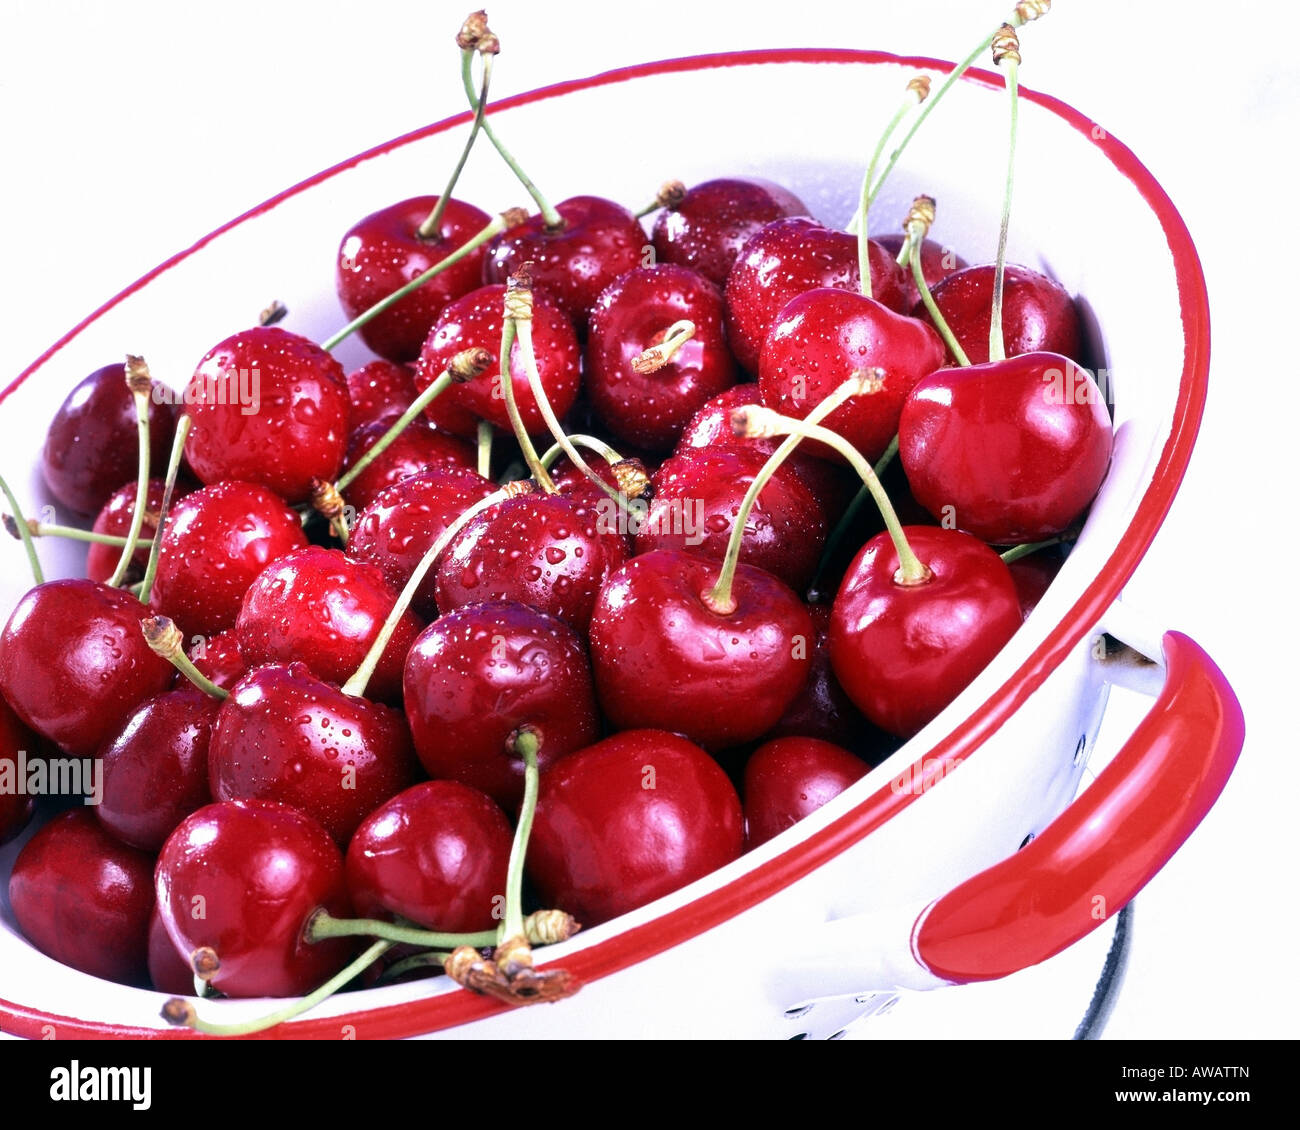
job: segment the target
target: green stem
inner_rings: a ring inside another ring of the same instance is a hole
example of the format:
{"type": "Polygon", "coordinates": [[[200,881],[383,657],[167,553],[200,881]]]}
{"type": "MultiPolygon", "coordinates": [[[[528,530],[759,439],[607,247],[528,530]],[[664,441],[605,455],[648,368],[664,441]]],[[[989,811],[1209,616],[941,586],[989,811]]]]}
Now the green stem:
{"type": "MultiPolygon", "coordinates": [[[[123,547],[128,544],[127,538],[123,536],[106,534],[55,524],[47,524],[35,522],[33,527],[30,523],[28,527],[33,537],[54,537],[95,544],[117,547],[123,547]]],[[[4,526],[15,539],[21,536],[16,523],[11,516],[5,515],[4,526]]],[[[136,550],[146,548],[151,544],[151,539],[141,537],[136,540],[135,545],[136,550]]]]}
{"type": "Polygon", "coordinates": [[[183,636],[172,620],[163,616],[149,616],[141,619],[141,629],[150,647],[155,653],[169,661],[175,667],[195,686],[206,694],[221,700],[228,698],[230,692],[218,686],[201,673],[185,653],[183,647],[183,636]]]}
{"type": "Polygon", "coordinates": [[[143,579],[140,585],[139,594],[142,603],[148,606],[160,559],[162,539],[167,526],[172,497],[186,442],[193,421],[187,414],[179,419],[169,459],[159,513],[159,519],[155,530],[143,579]]]}
{"type": "Polygon", "coordinates": [[[1004,563],[1010,564],[1015,561],[1033,554],[1041,550],[1061,543],[1062,538],[1058,536],[1043,541],[1018,545],[1003,552],[1000,556],[1004,563]]]}
{"type": "Polygon", "coordinates": [[[116,566],[107,583],[110,587],[117,588],[121,586],[136,551],[135,544],[143,527],[145,512],[147,508],[150,464],[149,419],[150,388],[147,369],[143,369],[142,363],[137,367],[137,359],[129,358],[127,365],[127,382],[131,389],[135,405],[138,439],[138,476],[135,503],[126,543],[123,547],[116,566]],[[142,379],[145,383],[144,388],[139,387],[142,379]],[[139,377],[141,370],[144,375],[139,377]]]}
{"type": "MultiPolygon", "coordinates": [[[[842,515],[830,534],[809,588],[813,592],[817,591],[817,587],[838,546],[851,527],[862,507],[872,495],[865,484],[858,491],[842,515]]],[[[886,470],[897,454],[899,447],[899,438],[896,433],[872,469],[877,478],[882,478],[886,470]]]]}
{"type": "Polygon", "coordinates": [[[465,145],[446,185],[433,210],[417,229],[417,234],[424,240],[438,239],[441,220],[476,139],[484,121],[494,56],[487,54],[482,56],[482,76],[474,119],[465,145]]]}
{"type": "Polygon", "coordinates": [[[485,419],[479,421],[477,427],[477,471],[483,478],[490,478],[492,450],[495,431],[493,424],[485,419]]]}
{"type": "MultiPolygon", "coordinates": [[[[919,235],[913,240],[910,266],[916,287],[930,319],[940,334],[953,357],[964,367],[971,365],[969,358],[951,330],[934,300],[924,276],[921,260],[921,251],[924,237],[919,235]]],[[[909,239],[913,238],[909,232],[909,239]]]]}
{"type": "Polygon", "coordinates": [[[500,929],[467,933],[451,933],[426,930],[419,927],[372,919],[338,919],[321,910],[310,920],[305,936],[308,942],[315,943],[331,938],[365,936],[383,939],[391,942],[451,950],[463,945],[479,948],[496,945],[500,929]]]}
{"type": "Polygon", "coordinates": [[[858,242],[858,257],[861,293],[866,297],[872,297],[872,290],[869,253],[868,216],[871,199],[870,189],[879,160],[885,146],[903,118],[916,103],[916,95],[910,88],[903,103],[895,113],[877,142],[862,181],[859,210],[855,218],[858,242]]]}
{"type": "Polygon", "coordinates": [[[450,952],[429,951],[422,953],[415,954],[391,965],[382,973],[377,982],[380,985],[387,984],[408,973],[420,969],[435,967],[442,967],[451,956],[450,952]]]}
{"type": "Polygon", "coordinates": [[[525,859],[539,791],[539,774],[537,756],[540,744],[536,734],[525,727],[517,733],[513,744],[514,750],[524,761],[524,794],[509,860],[506,887],[506,907],[501,934],[504,939],[527,936],[524,922],[522,886],[525,859]]]}
{"type": "MultiPolygon", "coordinates": [[[[622,458],[616,450],[602,440],[586,434],[576,433],[566,437],[573,444],[585,447],[599,455],[610,465],[621,462],[622,458]]],[[[565,446],[557,442],[540,457],[541,464],[549,470],[560,456],[565,453],[565,446]]]]}
{"type": "MultiPolygon", "coordinates": [[[[546,469],[541,464],[537,451],[523,424],[515,397],[510,362],[512,349],[517,336],[518,321],[507,314],[504,320],[500,358],[500,380],[508,417],[514,434],[533,479],[544,492],[550,494],[556,493],[556,488],[546,469]]],[[[539,407],[544,397],[536,397],[539,407]]]]}
{"type": "Polygon", "coordinates": [[[337,480],[335,487],[341,494],[364,472],[425,409],[453,383],[454,379],[449,371],[444,370],[408,407],[354,465],[337,480]]]}
{"type": "Polygon", "coordinates": [[[18,534],[24,545],[35,584],[40,585],[46,582],[27,521],[15,496],[4,478],[0,475],[0,489],[6,497],[14,518],[18,534]]]}
{"type": "Polygon", "coordinates": [[[1008,150],[1008,159],[996,262],[989,336],[989,360],[997,362],[1006,358],[1002,321],[1006,250],[1013,189],[1018,112],[1018,61],[1013,57],[1007,57],[1006,86],[1010,101],[1010,136],[1008,150]]]}

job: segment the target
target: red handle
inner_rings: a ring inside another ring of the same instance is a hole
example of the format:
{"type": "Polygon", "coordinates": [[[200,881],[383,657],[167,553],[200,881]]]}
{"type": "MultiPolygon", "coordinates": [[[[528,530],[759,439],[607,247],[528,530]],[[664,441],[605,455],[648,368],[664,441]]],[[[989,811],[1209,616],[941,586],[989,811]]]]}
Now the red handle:
{"type": "Polygon", "coordinates": [[[1220,794],[1243,746],[1245,722],[1237,699],[1217,666],[1193,640],[1171,631],[1163,637],[1167,679],[1162,692],[1120,752],[1070,807],[1024,849],[940,897],[917,921],[912,940],[917,958],[940,978],[959,983],[995,979],[1043,961],[1071,945],[1125,905],[1155,875],[1194,830],[1220,794]]]}

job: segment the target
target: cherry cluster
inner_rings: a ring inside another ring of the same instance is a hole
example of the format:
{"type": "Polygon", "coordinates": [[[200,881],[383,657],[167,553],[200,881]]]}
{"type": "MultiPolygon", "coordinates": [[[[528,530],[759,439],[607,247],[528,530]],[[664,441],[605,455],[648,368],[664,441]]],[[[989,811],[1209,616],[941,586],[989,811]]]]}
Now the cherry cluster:
{"type": "MultiPolygon", "coordinates": [[[[152,381],[140,357],[93,372],[68,396],[49,428],[42,470],[57,503],[94,521],[91,532],[24,519],[12,494],[11,531],[25,540],[38,578],[0,635],[0,764],[73,757],[102,762],[102,796],[53,816],[25,845],[8,880],[12,907],[24,934],[51,957],[97,976],[174,993],[168,1018],[213,1032],[192,1003],[196,995],[293,997],[435,972],[515,1004],[574,992],[564,971],[534,969],[531,949],[645,904],[739,858],[841,792],[934,718],[1004,646],[1049,582],[1109,466],[1112,428],[1103,396],[1084,369],[1080,320],[1070,295],[1043,274],[1003,262],[971,266],[928,235],[935,202],[919,197],[899,235],[867,238],[881,139],[851,232],[824,227],[786,187],[728,175],[689,188],[669,182],[642,213],[593,195],[548,204],[495,133],[485,109],[497,39],[477,12],[458,37],[475,136],[489,138],[539,205],[491,215],[444,192],[388,205],[351,226],[340,241],[335,286],[349,326],[321,345],[277,325],[282,307],[210,348],[180,397],[152,381]],[[90,538],[85,578],[43,581],[32,537],[90,538]],[[330,350],[355,331],[377,358],[347,375],[330,350]]],[[[1047,8],[1027,1],[986,42],[1006,65],[1014,115],[1015,29],[1047,8]]],[[[15,837],[31,818],[31,798],[0,794],[0,840],[15,837]]],[[[928,79],[914,79],[893,124],[932,110],[928,79]]]]}

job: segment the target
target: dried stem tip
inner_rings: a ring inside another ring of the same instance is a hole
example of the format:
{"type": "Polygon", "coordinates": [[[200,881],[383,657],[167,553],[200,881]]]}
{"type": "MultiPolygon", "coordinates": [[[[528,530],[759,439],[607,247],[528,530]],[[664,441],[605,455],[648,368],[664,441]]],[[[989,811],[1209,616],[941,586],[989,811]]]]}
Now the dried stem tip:
{"type": "Polygon", "coordinates": [[[334,484],[324,479],[313,478],[311,501],[314,508],[327,519],[332,521],[344,513],[345,503],[341,494],[334,484]]]}
{"type": "Polygon", "coordinates": [[[1019,47],[1019,39],[1014,27],[1008,23],[1003,23],[995,35],[992,42],[992,57],[995,65],[1000,65],[1004,60],[1009,59],[1018,65],[1022,62],[1019,47]]]}
{"type": "Polygon", "coordinates": [[[127,386],[133,394],[149,394],[152,384],[150,372],[147,364],[141,356],[127,354],[125,368],[125,378],[127,386]]]}
{"type": "Polygon", "coordinates": [[[499,54],[500,44],[496,35],[492,32],[487,23],[487,13],[483,9],[470,14],[465,20],[456,37],[457,46],[463,50],[475,50],[482,54],[499,54]]]}
{"type": "Polygon", "coordinates": [[[906,234],[913,234],[913,225],[920,225],[919,238],[925,239],[936,217],[936,202],[933,197],[922,194],[915,198],[907,215],[904,220],[903,229],[906,234]]]}
{"type": "Polygon", "coordinates": [[[662,332],[658,343],[649,347],[631,361],[631,369],[640,374],[647,374],[655,372],[669,363],[684,344],[695,335],[696,329],[694,322],[684,319],[674,323],[662,332]]]}
{"type": "Polygon", "coordinates": [[[532,262],[521,263],[513,275],[508,277],[504,306],[505,316],[516,321],[530,321],[533,315],[532,272],[532,262]]]}
{"type": "Polygon", "coordinates": [[[1014,15],[1021,24],[1031,22],[1047,14],[1051,7],[1051,0],[1019,0],[1014,9],[1014,15]]]}
{"type": "Polygon", "coordinates": [[[581,929],[581,925],[569,914],[560,910],[553,909],[535,911],[525,919],[525,927],[528,938],[535,944],[542,945],[554,944],[568,940],[581,929]]]}
{"type": "Polygon", "coordinates": [[[508,230],[523,224],[528,220],[529,214],[527,210],[517,206],[506,209],[500,213],[503,224],[503,230],[508,230]]]}
{"type": "Polygon", "coordinates": [[[189,1002],[179,997],[174,997],[167,1000],[161,1009],[160,1016],[174,1026],[192,1026],[196,1018],[195,1012],[189,1002]]]}
{"type": "Polygon", "coordinates": [[[746,405],[733,410],[730,417],[730,422],[733,433],[737,438],[765,438],[777,434],[775,430],[781,420],[780,414],[769,408],[759,405],[746,405]]]}
{"type": "Polygon", "coordinates": [[[514,980],[527,970],[532,971],[534,962],[531,946],[526,935],[517,935],[503,940],[494,951],[492,959],[497,969],[509,982],[514,980]]]}
{"type": "Polygon", "coordinates": [[[161,657],[171,660],[183,653],[184,636],[172,620],[164,616],[151,616],[141,619],[141,626],[144,637],[152,650],[161,657]]]}
{"type": "Polygon", "coordinates": [[[673,179],[665,182],[660,188],[656,198],[656,202],[660,207],[672,209],[678,206],[686,195],[687,189],[682,181],[673,179]]]}
{"type": "Polygon", "coordinates": [[[195,976],[205,982],[210,981],[220,970],[221,964],[218,954],[210,947],[205,946],[195,949],[190,956],[190,964],[195,976]]]}
{"type": "Polygon", "coordinates": [[[289,312],[287,306],[277,299],[272,301],[259,315],[258,322],[261,327],[273,326],[283,320],[289,312]]]}
{"type": "Polygon", "coordinates": [[[532,493],[536,485],[530,477],[524,479],[514,480],[501,487],[500,493],[505,499],[509,499],[532,493]]]}
{"type": "Polygon", "coordinates": [[[446,369],[453,382],[463,383],[473,379],[485,372],[493,365],[493,358],[491,353],[483,347],[475,347],[458,352],[453,356],[446,369]]]}
{"type": "Polygon", "coordinates": [[[620,491],[628,497],[633,499],[642,497],[650,487],[651,479],[644,465],[639,459],[629,458],[610,465],[610,469],[620,491]]]}
{"type": "Polygon", "coordinates": [[[916,93],[918,104],[924,102],[929,95],[931,90],[931,80],[929,76],[923,75],[917,75],[912,78],[907,85],[906,90],[916,93]]]}
{"type": "MultiPolygon", "coordinates": [[[[4,513],[0,518],[7,532],[15,539],[21,540],[22,534],[15,518],[10,514],[4,513]]],[[[32,536],[40,536],[40,524],[35,518],[26,518],[25,523],[32,536]]]]}

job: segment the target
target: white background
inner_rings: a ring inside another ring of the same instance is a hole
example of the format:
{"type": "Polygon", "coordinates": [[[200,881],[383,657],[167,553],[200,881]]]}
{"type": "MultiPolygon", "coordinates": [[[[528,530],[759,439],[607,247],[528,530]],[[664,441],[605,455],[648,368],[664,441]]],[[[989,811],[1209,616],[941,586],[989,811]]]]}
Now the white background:
{"type": "MultiPolygon", "coordinates": [[[[1108,1036],[1147,1038],[1294,1036],[1297,744],[1294,734],[1296,609],[1293,474],[1297,415],[1292,306],[1297,243],[1293,204],[1295,124],[1300,101],[1294,8],[1241,9],[1243,23],[1230,27],[1219,5],[1075,0],[1026,31],[1022,82],[1072,103],[1130,146],[1167,189],[1193,232],[1209,282],[1214,342],[1210,400],[1195,460],[1171,515],[1127,596],[1156,619],[1190,633],[1219,661],[1242,699],[1249,731],[1243,759],[1218,808],[1140,898],[1133,961],[1108,1036]]],[[[467,9],[443,2],[287,3],[7,2],[0,31],[0,249],[0,381],[6,382],[83,315],[170,254],[289,184],[373,144],[462,108],[454,34],[467,9]]],[[[854,46],[959,59],[1010,7],[1010,0],[943,2],[604,4],[499,0],[488,12],[505,45],[494,75],[494,96],[660,57],[769,46],[854,46]]],[[[1017,993],[1012,987],[898,1027],[901,1034],[1013,1035],[1044,1032],[1041,1013],[1059,1013],[1046,1032],[1066,1035],[1088,999],[1086,979],[1068,961],[1017,993]]],[[[845,119],[846,153],[866,146],[878,123],[853,123],[844,107],[827,106],[845,119]]],[[[599,163],[601,147],[569,138],[574,161],[599,163]]],[[[690,106],[664,106],[662,139],[690,106]]]]}

